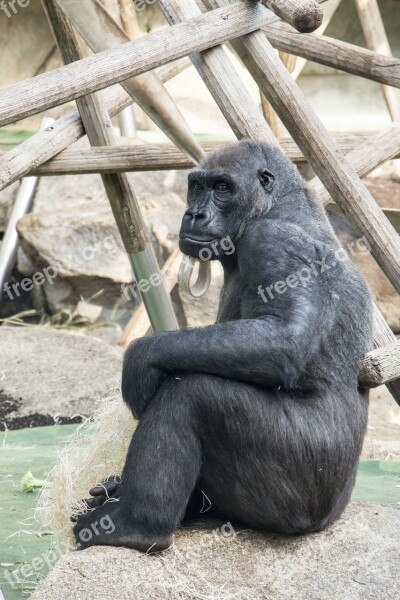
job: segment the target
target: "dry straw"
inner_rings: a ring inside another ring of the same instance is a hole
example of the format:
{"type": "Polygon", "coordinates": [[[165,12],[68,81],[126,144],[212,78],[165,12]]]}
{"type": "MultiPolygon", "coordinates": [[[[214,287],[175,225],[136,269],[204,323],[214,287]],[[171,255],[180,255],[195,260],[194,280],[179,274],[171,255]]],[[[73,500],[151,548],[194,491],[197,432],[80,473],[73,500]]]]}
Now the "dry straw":
{"type": "Polygon", "coordinates": [[[88,490],[111,475],[121,474],[129,444],[136,422],[119,395],[101,401],[100,406],[93,418],[81,425],[73,436],[59,449],[56,465],[47,477],[48,485],[40,494],[36,513],[37,519],[45,529],[55,534],[59,543],[73,543],[70,515],[85,512],[82,500],[88,497],[88,490]]]}

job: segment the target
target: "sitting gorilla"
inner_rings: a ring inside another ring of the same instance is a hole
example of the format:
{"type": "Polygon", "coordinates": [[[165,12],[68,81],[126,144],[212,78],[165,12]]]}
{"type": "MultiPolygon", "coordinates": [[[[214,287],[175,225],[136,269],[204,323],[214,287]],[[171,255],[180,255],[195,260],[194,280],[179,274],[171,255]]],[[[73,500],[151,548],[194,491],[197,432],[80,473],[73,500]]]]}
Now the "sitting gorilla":
{"type": "Polygon", "coordinates": [[[321,531],[339,517],[350,499],[366,426],[368,393],[358,387],[358,374],[363,355],[372,348],[372,300],[367,285],[338,242],[323,209],[290,161],[277,149],[246,140],[209,156],[189,176],[188,206],[180,232],[180,248],[186,255],[220,260],[225,273],[216,325],[157,334],[134,341],[125,354],[122,382],[123,398],[139,421],[132,438],[120,485],[111,478],[91,491],[90,512],[78,517],[74,530],[80,549],[93,544],[123,545],[145,551],[163,550],[172,544],[174,532],[185,517],[199,514],[203,494],[222,518],[269,531],[295,535],[321,531]],[[115,526],[112,532],[99,531],[87,542],[80,533],[106,516],[115,526]]]}

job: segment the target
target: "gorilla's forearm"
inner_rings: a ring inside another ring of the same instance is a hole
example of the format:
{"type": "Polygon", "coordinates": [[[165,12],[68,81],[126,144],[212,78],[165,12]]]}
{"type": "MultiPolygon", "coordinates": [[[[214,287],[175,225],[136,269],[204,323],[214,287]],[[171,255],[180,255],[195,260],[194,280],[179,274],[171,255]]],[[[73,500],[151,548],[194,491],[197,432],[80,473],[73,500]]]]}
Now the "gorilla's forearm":
{"type": "Polygon", "coordinates": [[[154,337],[153,365],[157,368],[169,371],[192,371],[208,373],[268,386],[293,384],[299,376],[309,357],[315,343],[313,339],[313,328],[309,326],[308,331],[294,324],[277,324],[276,319],[264,320],[249,319],[215,324],[209,327],[184,330],[154,337]]]}

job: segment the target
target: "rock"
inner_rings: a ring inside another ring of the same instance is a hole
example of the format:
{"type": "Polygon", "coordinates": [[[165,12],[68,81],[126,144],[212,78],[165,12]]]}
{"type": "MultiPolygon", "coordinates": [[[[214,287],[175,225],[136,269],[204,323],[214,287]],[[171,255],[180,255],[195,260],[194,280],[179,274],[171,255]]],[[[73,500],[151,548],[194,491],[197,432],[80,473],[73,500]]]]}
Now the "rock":
{"type": "Polygon", "coordinates": [[[5,422],[12,428],[35,424],[54,423],[53,418],[59,416],[67,419],[79,415],[92,415],[95,409],[97,401],[119,387],[121,369],[122,351],[119,347],[112,347],[98,340],[80,335],[36,327],[16,327],[0,326],[0,425],[5,422]]]}
{"type": "MultiPolygon", "coordinates": [[[[53,313],[64,311],[72,312],[80,299],[105,307],[105,311],[100,317],[106,320],[112,317],[114,309],[118,307],[117,318],[128,317],[135,303],[122,296],[122,285],[131,283],[133,279],[130,263],[125,251],[99,176],[46,178],[41,181],[36,199],[34,212],[23,217],[17,225],[22,247],[17,267],[30,277],[37,272],[43,273],[50,268],[51,274],[42,285],[48,306],[53,313]]],[[[159,262],[163,263],[177,243],[180,221],[186,205],[172,189],[181,189],[183,178],[172,173],[135,174],[132,178],[159,262]]]]}
{"type": "Polygon", "coordinates": [[[370,391],[370,397],[368,423],[366,436],[364,442],[362,454],[362,458],[370,459],[391,460],[400,460],[400,408],[386,387],[387,386],[381,386],[370,391]]]}
{"type": "Polygon", "coordinates": [[[203,599],[292,600],[392,600],[398,597],[398,584],[400,576],[399,551],[400,525],[400,508],[394,505],[370,504],[350,504],[342,518],[325,532],[304,537],[288,538],[244,529],[235,525],[215,523],[212,529],[193,525],[177,532],[174,547],[160,555],[147,556],[127,548],[97,547],[64,555],[33,594],[30,600],[62,600],[69,598],[108,600],[115,597],[119,600],[203,599]]]}

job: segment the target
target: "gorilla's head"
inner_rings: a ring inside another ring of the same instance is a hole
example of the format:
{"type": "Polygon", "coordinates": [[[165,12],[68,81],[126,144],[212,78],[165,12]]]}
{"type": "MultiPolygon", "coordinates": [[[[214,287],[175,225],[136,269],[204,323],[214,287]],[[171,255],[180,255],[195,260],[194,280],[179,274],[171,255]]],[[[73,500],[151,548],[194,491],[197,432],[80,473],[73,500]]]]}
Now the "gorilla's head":
{"type": "Polygon", "coordinates": [[[238,239],[249,221],[264,217],[278,201],[294,189],[304,188],[305,183],[293,165],[279,149],[250,141],[244,141],[212,154],[202,161],[197,169],[191,172],[188,179],[188,208],[183,217],[180,233],[180,248],[182,252],[195,258],[206,260],[221,258],[221,254],[227,254],[238,239]],[[224,252],[224,246],[228,247],[228,252],[224,252]]]}

